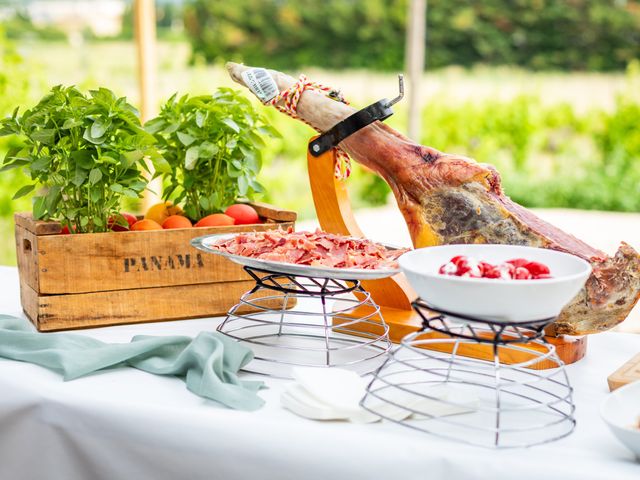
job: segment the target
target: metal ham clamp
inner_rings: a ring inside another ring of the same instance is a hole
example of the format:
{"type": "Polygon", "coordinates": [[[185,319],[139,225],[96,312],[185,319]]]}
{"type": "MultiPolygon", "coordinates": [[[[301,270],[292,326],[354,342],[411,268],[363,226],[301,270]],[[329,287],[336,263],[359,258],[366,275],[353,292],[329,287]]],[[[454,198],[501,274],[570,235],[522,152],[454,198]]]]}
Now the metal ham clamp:
{"type": "Polygon", "coordinates": [[[309,151],[312,156],[317,157],[330,150],[337,147],[339,143],[354,133],[371,124],[377,121],[384,121],[394,113],[391,107],[400,101],[404,96],[404,89],[403,74],[398,74],[399,90],[399,95],[391,100],[384,98],[358,111],[345,119],[341,121],[309,143],[309,151]]]}

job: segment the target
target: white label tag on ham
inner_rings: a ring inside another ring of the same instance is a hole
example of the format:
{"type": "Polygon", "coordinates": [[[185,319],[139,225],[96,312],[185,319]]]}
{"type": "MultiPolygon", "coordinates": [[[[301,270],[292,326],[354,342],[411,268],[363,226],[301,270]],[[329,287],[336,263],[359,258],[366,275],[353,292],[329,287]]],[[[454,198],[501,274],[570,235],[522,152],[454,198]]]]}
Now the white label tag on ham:
{"type": "Polygon", "coordinates": [[[263,68],[253,68],[243,72],[241,75],[245,83],[252,92],[264,103],[275,97],[279,92],[277,85],[269,73],[263,68]]]}

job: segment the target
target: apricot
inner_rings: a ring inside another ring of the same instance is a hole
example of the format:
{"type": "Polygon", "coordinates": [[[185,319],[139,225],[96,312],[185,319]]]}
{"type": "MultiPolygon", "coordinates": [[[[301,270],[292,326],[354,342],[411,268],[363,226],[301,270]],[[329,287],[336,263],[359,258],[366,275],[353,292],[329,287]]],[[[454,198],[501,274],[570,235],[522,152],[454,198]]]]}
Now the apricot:
{"type": "Polygon", "coordinates": [[[223,226],[227,226],[234,225],[235,221],[233,218],[225,214],[217,213],[206,216],[198,221],[195,225],[195,227],[204,227],[223,226]]]}
{"type": "Polygon", "coordinates": [[[153,220],[148,219],[144,219],[136,222],[131,228],[132,231],[159,230],[162,230],[162,226],[153,220]]]}
{"type": "Polygon", "coordinates": [[[175,205],[169,201],[164,202],[156,204],[150,207],[147,211],[144,217],[146,219],[152,220],[161,225],[169,217],[173,215],[180,215],[184,213],[180,207],[175,205]]]}
{"type": "Polygon", "coordinates": [[[230,206],[225,210],[225,214],[235,219],[235,225],[255,224],[260,223],[260,219],[258,214],[254,208],[249,205],[243,204],[235,204],[230,206]]]}
{"type": "Polygon", "coordinates": [[[162,229],[189,228],[193,227],[191,221],[187,218],[181,215],[172,215],[167,218],[162,224],[162,229]]]}

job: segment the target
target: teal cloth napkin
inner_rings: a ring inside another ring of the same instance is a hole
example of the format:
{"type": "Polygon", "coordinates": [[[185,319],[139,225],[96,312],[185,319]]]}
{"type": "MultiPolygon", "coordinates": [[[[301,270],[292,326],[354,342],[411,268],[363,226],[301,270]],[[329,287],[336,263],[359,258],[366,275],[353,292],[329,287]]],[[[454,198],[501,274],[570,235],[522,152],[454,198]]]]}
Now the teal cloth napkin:
{"type": "Polygon", "coordinates": [[[251,411],[259,408],[265,403],[256,392],[265,385],[260,381],[245,381],[238,378],[238,371],[253,358],[252,350],[216,332],[202,332],[195,338],[184,336],[150,336],[142,335],[133,337],[130,343],[110,344],[82,335],[66,333],[37,333],[26,320],[8,315],[0,315],[0,357],[36,364],[61,374],[65,380],[72,380],[104,369],[128,366],[158,375],[173,375],[181,378],[185,381],[187,389],[197,395],[213,400],[231,408],[251,411]]]}

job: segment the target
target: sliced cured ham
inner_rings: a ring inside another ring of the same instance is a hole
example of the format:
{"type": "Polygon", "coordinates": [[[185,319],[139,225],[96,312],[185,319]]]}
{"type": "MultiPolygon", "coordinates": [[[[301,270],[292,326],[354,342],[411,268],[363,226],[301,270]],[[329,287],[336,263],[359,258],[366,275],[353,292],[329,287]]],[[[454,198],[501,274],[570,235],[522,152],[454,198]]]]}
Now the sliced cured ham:
{"type": "Polygon", "coordinates": [[[339,268],[375,269],[386,268],[397,268],[397,259],[407,249],[388,249],[381,245],[365,239],[352,238],[320,231],[312,232],[300,231],[296,233],[291,228],[287,231],[279,230],[260,232],[241,233],[232,238],[212,244],[212,248],[231,254],[265,260],[303,265],[339,268]]]}
{"type": "MultiPolygon", "coordinates": [[[[640,297],[640,255],[629,245],[623,242],[615,255],[611,257],[543,220],[510,199],[502,189],[500,175],[492,166],[462,156],[443,153],[433,148],[419,145],[381,122],[376,122],[355,133],[339,144],[355,160],[381,175],[390,186],[407,224],[415,247],[461,243],[490,243],[524,245],[553,249],[574,254],[588,260],[594,270],[583,289],[563,311],[555,323],[555,331],[560,334],[579,334],[594,333],[610,329],[624,320],[640,297]]],[[[325,92],[308,90],[301,95],[297,107],[297,114],[300,119],[322,132],[354,113],[356,109],[327,96],[325,92]]],[[[288,89],[297,81],[291,77],[278,71],[267,70],[281,91],[288,89]]],[[[246,86],[241,74],[250,67],[229,62],[226,67],[234,81],[246,86]]]]}

